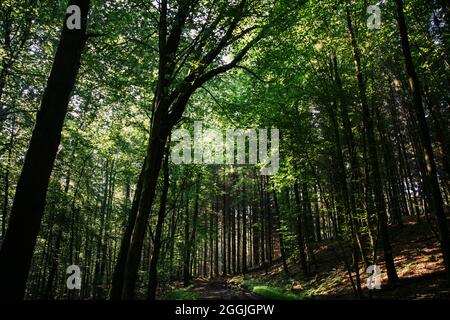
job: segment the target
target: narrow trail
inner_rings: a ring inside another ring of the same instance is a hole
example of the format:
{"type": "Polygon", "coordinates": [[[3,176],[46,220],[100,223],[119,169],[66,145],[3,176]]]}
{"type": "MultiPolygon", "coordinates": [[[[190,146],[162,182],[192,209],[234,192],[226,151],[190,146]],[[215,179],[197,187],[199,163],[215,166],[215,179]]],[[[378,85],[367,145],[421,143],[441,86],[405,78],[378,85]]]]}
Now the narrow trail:
{"type": "Polygon", "coordinates": [[[229,284],[227,278],[217,278],[212,280],[200,279],[196,279],[193,284],[194,284],[192,291],[199,294],[199,299],[204,300],[257,300],[261,298],[249,292],[244,291],[240,289],[234,288],[229,284]]]}

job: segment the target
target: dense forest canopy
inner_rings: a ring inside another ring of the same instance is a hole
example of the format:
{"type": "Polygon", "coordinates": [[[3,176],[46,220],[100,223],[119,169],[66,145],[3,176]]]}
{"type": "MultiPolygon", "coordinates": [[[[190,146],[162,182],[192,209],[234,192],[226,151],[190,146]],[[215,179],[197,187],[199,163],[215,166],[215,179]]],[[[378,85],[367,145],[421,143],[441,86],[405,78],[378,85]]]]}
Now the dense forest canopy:
{"type": "Polygon", "coordinates": [[[330,283],[325,266],[342,271],[345,294],[359,299],[374,294],[366,280],[373,270],[380,273],[383,287],[398,286],[425,272],[436,274],[445,289],[450,281],[450,247],[447,221],[450,205],[450,4],[448,0],[395,0],[374,2],[357,0],[54,0],[2,0],[0,7],[0,246],[0,299],[163,299],[180,295],[192,298],[200,282],[225,281],[270,298],[274,290],[283,297],[304,297],[330,283]],[[217,141],[229,142],[226,131],[234,130],[229,151],[217,146],[217,141]],[[212,150],[194,148],[202,134],[212,150]],[[265,283],[250,284],[270,273],[272,288],[265,283]],[[422,271],[424,258],[435,267],[422,271]]]}

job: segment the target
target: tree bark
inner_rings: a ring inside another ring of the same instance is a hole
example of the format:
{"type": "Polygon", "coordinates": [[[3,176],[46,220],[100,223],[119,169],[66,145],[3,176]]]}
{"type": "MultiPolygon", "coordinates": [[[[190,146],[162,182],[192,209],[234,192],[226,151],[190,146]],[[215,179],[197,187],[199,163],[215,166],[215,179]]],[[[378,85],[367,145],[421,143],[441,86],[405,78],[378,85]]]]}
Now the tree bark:
{"type": "Polygon", "coordinates": [[[80,66],[81,55],[87,39],[86,35],[87,17],[90,5],[90,0],[71,0],[68,5],[78,5],[81,10],[81,29],[69,30],[66,25],[67,14],[64,20],[64,24],[52,68],[37,116],[35,125],[20,177],[17,186],[8,229],[5,236],[0,253],[0,299],[22,299],[24,295],[28,273],[45,205],[45,201],[49,180],[61,138],[61,133],[70,98],[80,66]]]}
{"type": "Polygon", "coordinates": [[[303,230],[305,229],[301,211],[302,211],[299,192],[299,188],[298,183],[294,183],[294,192],[295,198],[296,208],[298,212],[297,217],[297,239],[299,248],[300,260],[301,268],[304,276],[307,276],[309,272],[308,268],[308,264],[305,251],[305,243],[304,234],[303,230]]]}
{"type": "Polygon", "coordinates": [[[283,235],[281,228],[281,218],[276,193],[276,191],[273,191],[274,201],[275,210],[276,216],[276,220],[278,231],[279,240],[281,257],[282,258],[283,270],[286,275],[289,275],[289,269],[287,263],[286,254],[283,235]]]}
{"type": "Polygon", "coordinates": [[[247,255],[247,206],[248,208],[246,193],[246,188],[244,183],[242,193],[243,191],[244,205],[244,206],[242,210],[242,273],[244,274],[248,272],[247,255]]]}
{"type": "Polygon", "coordinates": [[[138,208],[139,203],[142,190],[143,178],[143,173],[145,166],[146,158],[139,177],[136,187],[131,208],[128,217],[128,219],[125,231],[122,237],[119,251],[116,264],[113,273],[112,280],[112,284],[110,294],[110,300],[120,300],[121,298],[123,287],[125,266],[132,233],[137,214],[138,208]]]}
{"type": "Polygon", "coordinates": [[[157,223],[155,231],[153,252],[150,264],[149,275],[148,291],[147,295],[149,300],[154,300],[156,296],[157,282],[157,266],[162,242],[161,239],[163,227],[166,211],[167,198],[169,186],[169,170],[168,166],[169,150],[167,147],[163,166],[163,186],[161,195],[160,206],[158,213],[157,223]]]}

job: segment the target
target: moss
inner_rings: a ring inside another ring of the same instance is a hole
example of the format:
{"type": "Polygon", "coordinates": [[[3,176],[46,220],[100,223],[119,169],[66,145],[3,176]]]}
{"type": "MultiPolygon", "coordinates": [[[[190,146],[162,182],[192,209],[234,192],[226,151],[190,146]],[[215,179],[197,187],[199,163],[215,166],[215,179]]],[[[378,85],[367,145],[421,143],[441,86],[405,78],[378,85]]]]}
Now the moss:
{"type": "Polygon", "coordinates": [[[244,280],[243,284],[245,288],[257,295],[268,299],[279,300],[290,300],[303,299],[308,298],[302,293],[295,293],[290,290],[285,278],[277,281],[267,281],[263,282],[259,280],[251,279],[247,279],[249,280],[244,280]]]}
{"type": "Polygon", "coordinates": [[[163,299],[161,300],[195,300],[199,298],[199,297],[198,293],[191,291],[192,287],[193,286],[188,286],[190,287],[176,289],[169,292],[161,298],[163,299]]]}
{"type": "Polygon", "coordinates": [[[278,288],[274,287],[267,286],[263,286],[259,285],[260,286],[255,286],[252,291],[257,295],[268,299],[277,300],[291,300],[302,299],[299,296],[291,293],[285,292],[278,288]]]}

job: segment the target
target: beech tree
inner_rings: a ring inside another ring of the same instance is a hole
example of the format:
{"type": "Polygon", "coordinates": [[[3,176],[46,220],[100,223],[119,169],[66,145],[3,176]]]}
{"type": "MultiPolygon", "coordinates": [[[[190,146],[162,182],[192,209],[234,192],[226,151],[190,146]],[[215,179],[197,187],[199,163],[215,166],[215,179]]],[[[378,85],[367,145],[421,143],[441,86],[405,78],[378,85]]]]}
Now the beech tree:
{"type": "Polygon", "coordinates": [[[20,177],[17,186],[7,231],[2,242],[0,253],[0,267],[2,288],[0,294],[0,298],[8,298],[19,299],[23,298],[28,273],[44,209],[49,180],[61,138],[61,132],[71,94],[74,87],[80,64],[81,55],[86,43],[87,18],[90,2],[89,0],[77,1],[69,1],[69,6],[74,5],[78,6],[81,13],[79,18],[81,25],[81,29],[69,29],[68,20],[73,13],[66,14],[59,43],[52,68],[37,116],[33,132],[20,177]]]}
{"type": "Polygon", "coordinates": [[[123,299],[133,299],[137,274],[145,232],[145,228],[154,199],[157,178],[160,170],[164,147],[173,127],[180,119],[192,94],[209,80],[235,67],[244,57],[247,53],[263,36],[263,31],[259,25],[244,26],[244,22],[249,18],[255,16],[259,6],[264,7],[264,2],[242,0],[234,4],[219,1],[210,3],[205,5],[201,2],[177,1],[171,6],[164,0],[159,5],[157,10],[159,18],[158,29],[158,36],[159,40],[158,51],[159,57],[158,80],[153,101],[150,135],[147,151],[148,153],[142,173],[143,181],[141,188],[137,190],[136,220],[130,222],[134,224],[130,237],[125,235],[124,239],[130,238],[130,242],[123,259],[119,261],[116,270],[123,271],[123,276],[117,276],[118,282],[113,284],[113,291],[120,292],[123,299]],[[241,49],[227,62],[215,65],[225,50],[234,44],[249,37],[241,49]],[[183,43],[186,36],[193,38],[187,44],[183,43]],[[212,38],[212,34],[218,34],[218,38],[212,38]],[[191,28],[195,28],[190,30],[191,35],[185,33],[191,28]],[[171,14],[174,18],[170,19],[171,14]]]}

